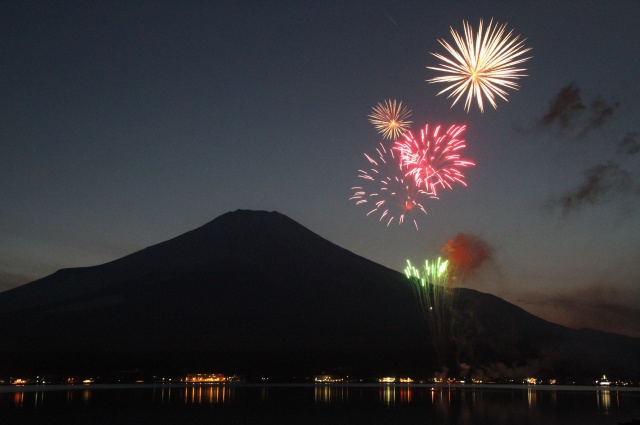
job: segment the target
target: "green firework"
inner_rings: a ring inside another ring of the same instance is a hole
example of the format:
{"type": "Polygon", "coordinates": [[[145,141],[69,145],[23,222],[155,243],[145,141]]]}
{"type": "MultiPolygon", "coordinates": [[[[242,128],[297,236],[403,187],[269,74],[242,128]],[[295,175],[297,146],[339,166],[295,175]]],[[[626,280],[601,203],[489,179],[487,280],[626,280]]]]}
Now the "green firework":
{"type": "Polygon", "coordinates": [[[440,365],[446,366],[448,348],[451,339],[452,317],[452,308],[454,293],[449,287],[449,277],[450,273],[449,262],[438,257],[435,261],[426,260],[422,269],[415,268],[408,259],[405,269],[405,275],[412,282],[423,313],[427,319],[440,365]]]}

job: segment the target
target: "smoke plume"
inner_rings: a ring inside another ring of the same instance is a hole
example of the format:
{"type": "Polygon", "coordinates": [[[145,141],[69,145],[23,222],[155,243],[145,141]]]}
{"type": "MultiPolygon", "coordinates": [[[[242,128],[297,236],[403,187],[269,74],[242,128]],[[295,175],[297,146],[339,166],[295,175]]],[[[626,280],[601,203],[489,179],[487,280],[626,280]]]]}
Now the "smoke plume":
{"type": "Polygon", "coordinates": [[[468,273],[479,269],[485,262],[491,258],[493,250],[490,245],[478,236],[466,233],[460,233],[447,242],[442,249],[442,252],[450,262],[452,269],[456,270],[462,273],[468,273]]]}

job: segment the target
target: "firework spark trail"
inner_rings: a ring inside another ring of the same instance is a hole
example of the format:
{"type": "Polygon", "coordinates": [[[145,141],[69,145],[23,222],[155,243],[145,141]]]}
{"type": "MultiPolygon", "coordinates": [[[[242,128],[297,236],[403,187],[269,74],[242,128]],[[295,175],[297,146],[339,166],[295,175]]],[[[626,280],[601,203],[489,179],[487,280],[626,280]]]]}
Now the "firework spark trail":
{"type": "Polygon", "coordinates": [[[415,267],[408,260],[404,271],[407,278],[412,282],[423,313],[427,319],[440,365],[445,367],[453,320],[453,304],[455,293],[449,289],[449,261],[439,258],[433,261],[426,260],[422,270],[415,267]]]}
{"type": "Polygon", "coordinates": [[[398,102],[390,99],[383,102],[385,103],[379,103],[374,108],[369,120],[386,139],[394,140],[401,136],[403,132],[409,129],[412,121],[406,121],[411,115],[411,111],[402,106],[402,101],[398,102]]]}
{"type": "Polygon", "coordinates": [[[418,231],[419,229],[417,218],[420,214],[427,214],[426,210],[422,204],[423,199],[436,198],[433,194],[417,187],[411,179],[405,179],[398,161],[395,157],[392,149],[386,149],[381,142],[376,151],[377,157],[373,157],[367,154],[365,156],[371,168],[358,170],[358,177],[364,180],[363,185],[352,187],[353,196],[349,199],[355,201],[356,205],[363,205],[371,207],[366,216],[379,214],[379,221],[384,222],[388,228],[395,220],[399,226],[404,223],[406,219],[410,219],[418,231]]]}
{"type": "Polygon", "coordinates": [[[483,95],[496,110],[496,95],[506,101],[508,93],[501,87],[517,90],[519,86],[514,80],[527,75],[521,73],[527,69],[515,67],[532,57],[520,57],[531,49],[524,46],[524,40],[520,40],[519,35],[512,38],[513,30],[505,35],[506,24],[500,25],[496,22],[494,27],[492,18],[483,36],[483,23],[481,19],[475,39],[471,25],[463,20],[464,32],[464,38],[450,26],[450,30],[455,42],[455,47],[444,40],[438,40],[451,56],[451,58],[437,53],[430,53],[444,62],[437,67],[426,67],[433,70],[443,72],[445,75],[426,80],[430,83],[446,83],[451,85],[440,91],[438,95],[451,91],[447,98],[455,97],[451,107],[466,93],[465,110],[469,112],[472,100],[475,96],[480,111],[484,113],[483,95]]]}
{"type": "Polygon", "coordinates": [[[411,131],[404,132],[403,139],[399,139],[394,143],[393,150],[399,151],[401,166],[405,172],[405,176],[412,176],[418,187],[424,186],[425,190],[437,196],[437,187],[452,189],[451,184],[456,182],[466,186],[465,177],[458,168],[462,167],[475,166],[473,162],[460,158],[459,151],[466,147],[465,141],[458,137],[465,131],[466,126],[452,125],[445,131],[441,133],[441,126],[436,126],[430,134],[428,124],[420,132],[420,141],[416,139],[411,131]]]}
{"type": "Polygon", "coordinates": [[[448,284],[448,271],[449,261],[439,258],[435,261],[430,262],[426,259],[422,272],[417,268],[411,265],[408,259],[405,271],[406,277],[412,281],[418,291],[419,299],[423,313],[429,318],[435,313],[434,308],[441,306],[448,284]]]}

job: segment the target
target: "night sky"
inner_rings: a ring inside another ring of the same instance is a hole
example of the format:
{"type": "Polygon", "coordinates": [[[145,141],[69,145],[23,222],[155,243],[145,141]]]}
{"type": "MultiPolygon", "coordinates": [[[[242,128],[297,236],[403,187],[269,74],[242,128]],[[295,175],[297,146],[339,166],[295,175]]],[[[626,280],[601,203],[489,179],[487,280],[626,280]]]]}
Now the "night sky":
{"type": "Polygon", "coordinates": [[[254,1],[98,2],[2,1],[0,9],[0,291],[12,288],[65,268],[102,264],[194,229],[224,213],[238,209],[279,211],[341,247],[391,268],[402,271],[407,258],[416,264],[439,255],[447,242],[461,233],[482,242],[488,256],[476,269],[467,271],[462,285],[496,294],[546,319],[573,327],[590,327],[640,337],[640,83],[640,4],[637,0],[452,2],[363,0],[359,1],[254,1]],[[349,199],[365,158],[382,139],[367,119],[373,106],[386,99],[401,99],[413,112],[414,129],[427,124],[467,124],[465,155],[477,164],[465,171],[468,188],[458,185],[428,203],[418,231],[410,225],[387,227],[349,199]],[[480,18],[506,23],[533,49],[518,91],[509,91],[509,102],[499,100],[498,109],[473,107],[469,113],[438,93],[444,86],[426,83],[438,73],[426,68],[440,63],[429,52],[444,53],[437,39],[451,40],[450,25],[461,32],[463,19],[476,27],[480,18]]]}

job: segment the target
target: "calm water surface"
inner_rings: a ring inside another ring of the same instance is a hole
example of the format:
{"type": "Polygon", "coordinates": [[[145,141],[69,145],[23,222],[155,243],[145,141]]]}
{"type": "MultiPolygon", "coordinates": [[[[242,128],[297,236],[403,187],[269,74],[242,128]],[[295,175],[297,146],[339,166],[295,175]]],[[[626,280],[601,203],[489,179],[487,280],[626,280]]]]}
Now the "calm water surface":
{"type": "Polygon", "coordinates": [[[280,424],[437,424],[486,425],[527,424],[533,425],[572,424],[614,424],[640,418],[640,389],[606,389],[586,387],[496,386],[473,386],[434,388],[420,385],[202,385],[179,386],[138,384],[127,386],[90,385],[84,386],[0,387],[0,424],[280,424]]]}

